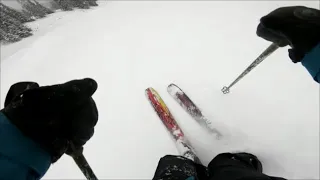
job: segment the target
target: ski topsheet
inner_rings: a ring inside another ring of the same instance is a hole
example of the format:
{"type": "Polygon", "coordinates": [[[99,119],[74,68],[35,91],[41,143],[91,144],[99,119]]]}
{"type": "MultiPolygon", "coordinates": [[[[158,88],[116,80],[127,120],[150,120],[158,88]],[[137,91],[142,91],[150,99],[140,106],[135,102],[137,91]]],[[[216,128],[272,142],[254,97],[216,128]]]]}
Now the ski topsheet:
{"type": "Polygon", "coordinates": [[[181,155],[198,163],[201,163],[199,159],[196,155],[194,150],[184,135],[183,132],[179,126],[170,112],[168,108],[160,96],[154,89],[150,87],[150,88],[146,89],[145,92],[148,99],[157,114],[174,140],[178,150],[180,154],[181,155]]]}
{"type": "Polygon", "coordinates": [[[198,107],[186,94],[183,90],[176,85],[174,84],[170,84],[167,89],[168,92],[179,104],[188,114],[200,124],[206,128],[209,132],[214,133],[219,137],[221,137],[221,133],[219,131],[212,127],[212,122],[203,115],[201,111],[198,107]]]}

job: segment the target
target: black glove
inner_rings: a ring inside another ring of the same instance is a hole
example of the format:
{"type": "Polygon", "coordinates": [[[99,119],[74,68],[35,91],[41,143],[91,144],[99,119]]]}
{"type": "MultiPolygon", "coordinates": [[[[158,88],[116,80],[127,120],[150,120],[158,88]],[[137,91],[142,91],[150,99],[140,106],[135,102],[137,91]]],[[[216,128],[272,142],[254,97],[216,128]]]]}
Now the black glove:
{"type": "Polygon", "coordinates": [[[285,180],[284,178],[276,177],[272,177],[262,173],[262,165],[259,159],[255,155],[243,152],[238,153],[222,153],[218,155],[209,163],[208,167],[209,179],[212,180],[235,180],[233,179],[242,180],[285,180]]]}
{"type": "Polygon", "coordinates": [[[5,102],[5,108],[0,111],[25,135],[39,144],[52,155],[52,162],[56,162],[64,153],[71,153],[75,150],[83,149],[82,147],[92,136],[94,132],[94,126],[96,125],[98,118],[98,111],[94,101],[91,96],[93,95],[97,88],[97,83],[92,79],[85,79],[81,80],[75,80],[62,84],[50,86],[44,86],[40,87],[36,82],[22,82],[12,85],[7,95],[5,102]]]}
{"type": "Polygon", "coordinates": [[[290,45],[292,49],[289,49],[289,56],[294,63],[300,62],[305,55],[307,53],[320,42],[320,11],[316,9],[309,8],[301,6],[295,6],[293,7],[284,7],[277,9],[273,11],[269,14],[261,18],[260,23],[257,28],[257,35],[269,41],[271,41],[277,44],[281,47],[288,45],[290,45]]]}
{"type": "Polygon", "coordinates": [[[207,180],[208,176],[207,169],[205,166],[196,163],[191,160],[181,156],[165,155],[167,156],[162,157],[159,162],[154,176],[152,180],[207,180]]]}

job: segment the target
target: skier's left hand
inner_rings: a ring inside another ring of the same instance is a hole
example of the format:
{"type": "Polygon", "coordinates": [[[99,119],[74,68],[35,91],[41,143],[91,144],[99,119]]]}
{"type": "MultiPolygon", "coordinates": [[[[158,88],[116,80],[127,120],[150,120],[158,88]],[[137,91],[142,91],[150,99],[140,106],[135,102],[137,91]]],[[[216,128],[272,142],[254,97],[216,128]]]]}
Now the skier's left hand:
{"type": "Polygon", "coordinates": [[[39,144],[47,151],[51,154],[52,162],[56,162],[65,152],[71,154],[75,150],[81,150],[83,145],[91,138],[94,132],[94,126],[96,125],[98,118],[98,111],[92,96],[97,88],[97,83],[92,79],[86,79],[69,81],[63,84],[59,84],[50,86],[40,86],[34,82],[22,82],[12,85],[7,95],[5,102],[5,108],[0,111],[23,133],[23,134],[39,144]]]}
{"type": "Polygon", "coordinates": [[[205,166],[196,163],[191,160],[186,158],[182,156],[167,155],[163,157],[159,161],[153,180],[169,180],[173,179],[178,180],[206,180],[208,176],[207,169],[205,166]]]}

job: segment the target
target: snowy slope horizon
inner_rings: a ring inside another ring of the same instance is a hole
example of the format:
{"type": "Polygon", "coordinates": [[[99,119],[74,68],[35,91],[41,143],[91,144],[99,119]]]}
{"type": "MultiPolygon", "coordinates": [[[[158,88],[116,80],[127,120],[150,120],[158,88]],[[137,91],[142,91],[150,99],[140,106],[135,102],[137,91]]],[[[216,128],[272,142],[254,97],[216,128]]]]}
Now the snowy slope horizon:
{"type": "MultiPolygon", "coordinates": [[[[2,3],[7,6],[19,11],[21,11],[23,9],[22,5],[17,1],[19,0],[1,0],[1,4],[2,3]]],[[[36,1],[38,2],[42,5],[48,8],[49,8],[53,7],[51,5],[51,3],[55,1],[53,0],[44,0],[46,1],[39,0],[41,1],[36,1]]]]}
{"type": "Polygon", "coordinates": [[[0,40],[1,44],[11,44],[15,42],[18,42],[23,39],[29,37],[33,35],[32,31],[34,31],[24,24],[30,22],[46,17],[58,11],[71,11],[75,9],[89,9],[92,7],[98,6],[96,0],[52,0],[42,1],[38,2],[38,0],[5,0],[0,2],[1,19],[0,30],[0,40]]]}
{"type": "MultiPolygon", "coordinates": [[[[206,164],[217,154],[226,151],[247,151],[255,154],[261,159],[266,175],[281,176],[290,179],[319,179],[319,86],[310,76],[301,64],[294,64],[288,59],[287,48],[279,49],[235,86],[228,95],[222,94],[221,88],[227,85],[253,61],[270,43],[258,38],[255,33],[260,17],[281,6],[302,5],[319,8],[319,1],[236,2],[206,1],[177,1],[173,2],[163,1],[152,2],[148,1],[109,1],[100,3],[98,7],[83,12],[79,11],[64,13],[59,20],[54,15],[31,24],[43,25],[31,40],[22,40],[23,48],[19,50],[2,46],[0,50],[7,54],[1,61],[1,107],[3,107],[4,98],[11,84],[20,81],[36,81],[41,85],[60,83],[73,79],[88,77],[94,78],[99,86],[94,98],[98,107],[100,115],[95,134],[85,146],[84,154],[99,179],[151,179],[156,168],[159,158],[167,154],[178,154],[174,144],[144,95],[144,90],[150,86],[158,91],[191,142],[201,160],[206,164]],[[182,110],[165,90],[170,83],[175,83],[182,88],[224,134],[224,139],[218,141],[208,134],[182,110]],[[55,28],[48,28],[51,24],[55,28]]],[[[61,160],[54,164],[43,179],[84,179],[83,175],[70,157],[64,155],[61,160]]]]}

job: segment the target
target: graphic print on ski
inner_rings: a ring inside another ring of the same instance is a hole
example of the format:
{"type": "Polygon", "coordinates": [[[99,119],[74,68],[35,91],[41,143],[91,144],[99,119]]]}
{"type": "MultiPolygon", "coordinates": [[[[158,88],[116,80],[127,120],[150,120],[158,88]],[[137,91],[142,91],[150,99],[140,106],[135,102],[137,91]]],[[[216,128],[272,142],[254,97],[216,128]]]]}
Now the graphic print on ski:
{"type": "Polygon", "coordinates": [[[197,163],[201,164],[200,160],[199,159],[196,155],[194,150],[184,135],[183,132],[173,117],[168,108],[160,96],[154,89],[150,87],[145,90],[146,95],[149,101],[168,131],[174,140],[177,148],[180,154],[181,155],[187,158],[192,160],[197,163]]]}
{"type": "Polygon", "coordinates": [[[195,104],[186,94],[183,90],[173,83],[169,85],[167,89],[168,92],[178,103],[188,114],[200,124],[205,127],[211,133],[215,133],[217,137],[217,138],[221,138],[222,134],[217,130],[211,126],[211,121],[204,116],[199,108],[195,104]]]}

